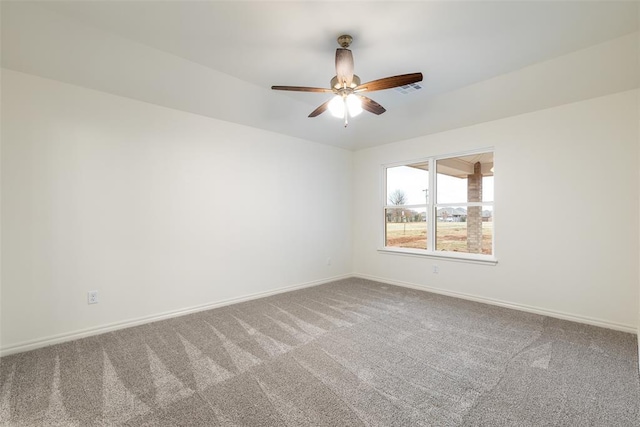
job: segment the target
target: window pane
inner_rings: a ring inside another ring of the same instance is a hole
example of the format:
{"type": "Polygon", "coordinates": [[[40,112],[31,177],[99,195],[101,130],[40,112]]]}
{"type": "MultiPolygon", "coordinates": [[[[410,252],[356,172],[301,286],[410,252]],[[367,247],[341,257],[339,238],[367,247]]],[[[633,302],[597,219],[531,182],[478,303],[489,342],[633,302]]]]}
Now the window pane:
{"type": "Polygon", "coordinates": [[[490,152],[437,160],[436,165],[437,193],[437,203],[485,202],[493,202],[493,153],[490,152]]]}
{"type": "Polygon", "coordinates": [[[494,186],[493,188],[494,179],[493,175],[489,176],[483,176],[482,183],[483,181],[482,188],[482,202],[494,202],[494,186]]]}
{"type": "Polygon", "coordinates": [[[428,192],[428,162],[426,163],[417,163],[411,165],[387,168],[386,171],[386,181],[387,185],[386,192],[386,199],[385,203],[388,205],[418,205],[427,203],[426,199],[428,192]]]}
{"type": "Polygon", "coordinates": [[[427,248],[427,234],[426,207],[409,209],[403,208],[389,208],[385,209],[385,246],[390,247],[425,249],[427,248]]]}
{"type": "Polygon", "coordinates": [[[474,253],[488,255],[492,255],[493,223],[493,206],[478,206],[476,207],[446,207],[437,209],[436,236],[436,250],[441,251],[448,251],[466,253],[474,253]]]}

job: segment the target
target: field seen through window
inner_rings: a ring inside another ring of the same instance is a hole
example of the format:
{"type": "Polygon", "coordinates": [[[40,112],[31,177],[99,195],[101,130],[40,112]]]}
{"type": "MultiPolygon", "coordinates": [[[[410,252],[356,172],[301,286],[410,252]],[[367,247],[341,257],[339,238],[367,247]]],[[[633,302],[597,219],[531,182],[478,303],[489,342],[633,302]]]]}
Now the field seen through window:
{"type": "MultiPolygon", "coordinates": [[[[386,246],[390,247],[426,249],[427,241],[427,223],[423,221],[417,222],[386,222],[386,246]]],[[[436,225],[436,251],[468,252],[467,245],[467,222],[450,222],[438,221],[436,225]]],[[[482,253],[486,255],[492,255],[493,222],[482,222],[482,253]]]]}

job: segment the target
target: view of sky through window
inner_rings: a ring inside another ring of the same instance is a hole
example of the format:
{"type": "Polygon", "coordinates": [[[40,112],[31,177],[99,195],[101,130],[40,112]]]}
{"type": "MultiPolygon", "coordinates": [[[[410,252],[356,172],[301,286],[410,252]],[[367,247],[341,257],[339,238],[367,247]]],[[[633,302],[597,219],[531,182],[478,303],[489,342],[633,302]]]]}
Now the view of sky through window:
{"type": "MultiPolygon", "coordinates": [[[[427,202],[425,190],[428,188],[428,171],[407,166],[401,166],[387,168],[387,198],[386,203],[391,204],[389,201],[389,195],[396,190],[403,190],[407,200],[405,204],[410,205],[426,204],[427,202]]],[[[439,203],[455,203],[466,202],[467,198],[467,184],[466,179],[462,179],[441,174],[437,174],[438,185],[439,203]]],[[[494,201],[493,176],[483,177],[483,201],[494,201]]]]}

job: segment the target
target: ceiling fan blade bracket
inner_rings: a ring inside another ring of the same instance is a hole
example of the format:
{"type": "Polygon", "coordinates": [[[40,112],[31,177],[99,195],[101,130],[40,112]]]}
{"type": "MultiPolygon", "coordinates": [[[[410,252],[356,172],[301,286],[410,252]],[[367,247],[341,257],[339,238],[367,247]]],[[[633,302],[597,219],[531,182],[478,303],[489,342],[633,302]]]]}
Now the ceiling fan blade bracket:
{"type": "Polygon", "coordinates": [[[305,92],[328,93],[332,93],[333,91],[332,89],[324,88],[309,87],[291,86],[272,86],[271,89],[273,90],[290,91],[305,92]]]}

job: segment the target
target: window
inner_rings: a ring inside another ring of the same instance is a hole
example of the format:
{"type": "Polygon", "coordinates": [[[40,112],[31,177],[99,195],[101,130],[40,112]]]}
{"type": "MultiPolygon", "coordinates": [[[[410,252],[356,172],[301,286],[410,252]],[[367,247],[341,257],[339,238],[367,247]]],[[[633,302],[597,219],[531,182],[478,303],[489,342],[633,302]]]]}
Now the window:
{"type": "Polygon", "coordinates": [[[489,261],[494,259],[494,209],[493,186],[494,157],[492,151],[483,151],[454,156],[428,158],[423,160],[384,167],[385,189],[384,216],[384,249],[399,252],[489,261]]]}

